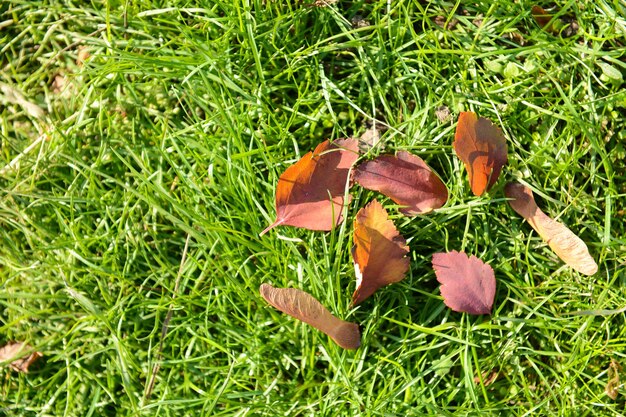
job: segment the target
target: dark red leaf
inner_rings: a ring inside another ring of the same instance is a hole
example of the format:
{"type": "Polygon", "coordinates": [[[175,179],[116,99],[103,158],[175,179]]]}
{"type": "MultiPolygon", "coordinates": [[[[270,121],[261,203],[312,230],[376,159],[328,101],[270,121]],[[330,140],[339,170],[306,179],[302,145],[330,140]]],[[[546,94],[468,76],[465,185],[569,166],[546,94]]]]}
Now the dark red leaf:
{"type": "Polygon", "coordinates": [[[417,156],[401,150],[396,156],[390,155],[382,155],[371,161],[364,162],[356,167],[354,174],[354,180],[363,187],[372,190],[378,191],[389,197],[398,204],[404,206],[401,212],[407,215],[423,214],[443,206],[447,200],[448,193],[445,185],[423,160],[417,156]]]}
{"type": "Polygon", "coordinates": [[[495,296],[496,283],[493,269],[473,255],[469,256],[462,252],[454,251],[447,253],[435,253],[432,258],[432,263],[437,279],[441,285],[441,293],[446,305],[455,311],[478,315],[483,314],[490,314],[495,296]]]}

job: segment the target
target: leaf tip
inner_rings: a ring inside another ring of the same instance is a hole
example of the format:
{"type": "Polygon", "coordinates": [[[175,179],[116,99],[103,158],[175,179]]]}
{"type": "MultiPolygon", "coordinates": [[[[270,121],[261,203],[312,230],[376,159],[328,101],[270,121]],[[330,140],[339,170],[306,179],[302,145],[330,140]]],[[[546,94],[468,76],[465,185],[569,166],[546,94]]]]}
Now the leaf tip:
{"type": "Polygon", "coordinates": [[[259,233],[259,237],[261,237],[271,230],[280,225],[284,222],[281,218],[281,220],[276,219],[278,220],[275,221],[264,229],[263,231],[259,233]]]}
{"type": "Polygon", "coordinates": [[[354,292],[352,298],[352,305],[353,307],[358,305],[362,303],[365,299],[369,297],[371,294],[366,295],[362,290],[361,292],[361,287],[357,285],[357,289],[354,292]]]}

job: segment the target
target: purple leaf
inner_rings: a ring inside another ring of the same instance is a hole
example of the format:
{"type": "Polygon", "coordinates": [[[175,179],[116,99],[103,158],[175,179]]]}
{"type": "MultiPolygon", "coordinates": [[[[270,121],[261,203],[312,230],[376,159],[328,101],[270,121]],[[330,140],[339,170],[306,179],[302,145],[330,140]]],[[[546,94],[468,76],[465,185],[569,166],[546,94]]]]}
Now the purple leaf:
{"type": "Polygon", "coordinates": [[[462,252],[454,251],[447,253],[435,253],[432,258],[432,264],[438,281],[441,285],[441,293],[445,304],[454,311],[477,315],[484,314],[490,314],[495,296],[496,281],[493,269],[473,255],[469,256],[462,252]]]}

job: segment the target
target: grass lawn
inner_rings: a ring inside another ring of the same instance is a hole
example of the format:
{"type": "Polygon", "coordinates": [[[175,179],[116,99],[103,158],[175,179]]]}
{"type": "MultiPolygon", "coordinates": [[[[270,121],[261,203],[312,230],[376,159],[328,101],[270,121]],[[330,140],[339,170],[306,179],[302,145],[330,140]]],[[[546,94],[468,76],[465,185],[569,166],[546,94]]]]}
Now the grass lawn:
{"type": "Polygon", "coordinates": [[[541,28],[531,14],[532,1],[471,2],[367,1],[310,4],[292,1],[197,1],[115,0],[104,2],[7,0],[0,3],[0,344],[23,340],[45,356],[25,375],[0,364],[0,415],[15,416],[393,416],[434,415],[453,416],[626,416],[626,158],[626,4],[619,0],[543,3],[558,23],[541,28]],[[323,140],[359,136],[372,127],[380,129],[381,142],[362,158],[404,149],[420,156],[441,176],[449,191],[448,204],[433,213],[412,218],[402,216],[389,198],[355,187],[345,222],[329,233],[280,226],[259,238],[259,233],[275,219],[274,192],[280,173],[323,140]],[[350,304],[356,281],[350,253],[355,212],[378,197],[410,245],[411,270],[402,282],[386,287],[354,309],[350,304]],[[494,268],[498,287],[491,317],[455,313],[444,305],[431,264],[432,253],[454,250],[475,255],[494,268]],[[508,162],[497,184],[481,198],[471,194],[466,170],[451,148],[459,112],[473,111],[499,125],[508,140],[508,162]],[[514,179],[533,187],[539,207],[581,236],[600,268],[594,276],[581,275],[562,263],[540,237],[506,203],[503,186],[514,179]],[[275,310],[260,297],[258,287],[262,282],[309,291],[337,316],[361,325],[362,345],[357,351],[342,350],[322,333],[275,310]]]}

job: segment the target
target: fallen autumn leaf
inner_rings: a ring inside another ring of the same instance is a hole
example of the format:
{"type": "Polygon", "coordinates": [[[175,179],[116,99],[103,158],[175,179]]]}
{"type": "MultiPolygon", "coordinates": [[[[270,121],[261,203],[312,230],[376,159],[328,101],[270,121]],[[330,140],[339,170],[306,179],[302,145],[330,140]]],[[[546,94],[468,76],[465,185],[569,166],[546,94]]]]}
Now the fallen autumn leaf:
{"type": "Polygon", "coordinates": [[[462,112],[459,117],[453,145],[457,155],[463,162],[468,173],[471,189],[474,195],[479,196],[490,189],[497,181],[502,168],[507,162],[507,147],[506,140],[500,129],[493,125],[490,120],[482,117],[478,118],[474,112],[462,112]]]}
{"type": "Polygon", "coordinates": [[[396,155],[382,155],[372,160],[362,163],[355,168],[354,175],[355,182],[368,189],[380,192],[389,197],[398,204],[404,206],[400,211],[406,215],[424,214],[443,206],[447,200],[448,194],[447,188],[441,180],[421,158],[406,151],[401,151],[396,155]]]}
{"type": "Polygon", "coordinates": [[[409,250],[405,239],[399,233],[392,221],[388,219],[388,215],[386,211],[378,201],[374,200],[358,212],[354,224],[354,232],[352,253],[357,281],[356,289],[353,295],[353,304],[356,305],[362,302],[380,288],[389,284],[401,281],[404,277],[409,268],[409,260],[406,256],[409,250]]]}
{"type": "Polygon", "coordinates": [[[459,312],[463,312],[476,315],[485,314],[490,314],[495,296],[496,283],[494,271],[490,266],[474,256],[469,256],[462,252],[453,251],[448,253],[435,253],[432,257],[432,265],[438,281],[441,285],[441,293],[445,304],[453,310],[459,312]]]}
{"type": "Polygon", "coordinates": [[[333,142],[325,141],[318,145],[314,152],[309,152],[294,164],[289,167],[279,178],[276,190],[276,208],[277,216],[275,221],[259,234],[262,235],[276,226],[285,225],[305,228],[311,230],[319,230],[328,231],[342,222],[342,213],[345,205],[349,203],[350,197],[344,198],[349,178],[350,169],[358,157],[358,142],[353,139],[341,139],[333,142]]]}
{"type": "Polygon", "coordinates": [[[43,353],[35,351],[33,352],[33,348],[29,345],[23,342],[10,342],[0,348],[0,362],[10,361],[11,359],[10,368],[18,372],[29,373],[29,367],[40,358],[43,357],[43,353]],[[28,352],[32,352],[29,354],[24,354],[28,352]]]}

